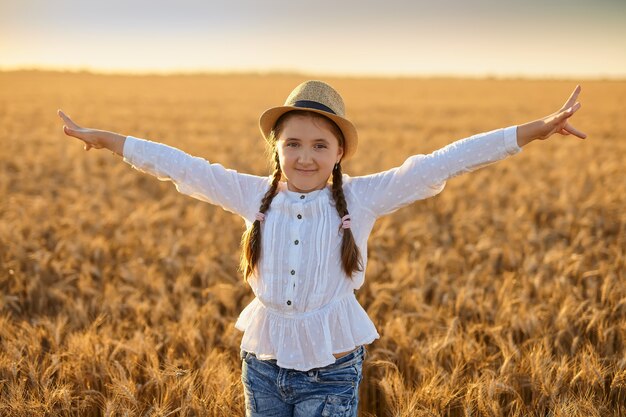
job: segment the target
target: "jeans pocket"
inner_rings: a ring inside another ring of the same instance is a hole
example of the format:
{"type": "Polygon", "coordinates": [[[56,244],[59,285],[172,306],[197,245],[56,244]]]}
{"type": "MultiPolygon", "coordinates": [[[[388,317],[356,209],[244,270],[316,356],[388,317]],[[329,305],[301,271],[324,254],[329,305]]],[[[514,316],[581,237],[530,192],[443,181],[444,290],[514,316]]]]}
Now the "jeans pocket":
{"type": "Polygon", "coordinates": [[[328,384],[349,385],[356,386],[360,375],[360,372],[356,365],[353,364],[348,366],[324,368],[317,370],[316,381],[322,384],[328,384]]]}
{"type": "Polygon", "coordinates": [[[347,416],[352,406],[352,399],[347,397],[334,395],[327,395],[325,403],[322,412],[322,417],[336,417],[347,416]]]}

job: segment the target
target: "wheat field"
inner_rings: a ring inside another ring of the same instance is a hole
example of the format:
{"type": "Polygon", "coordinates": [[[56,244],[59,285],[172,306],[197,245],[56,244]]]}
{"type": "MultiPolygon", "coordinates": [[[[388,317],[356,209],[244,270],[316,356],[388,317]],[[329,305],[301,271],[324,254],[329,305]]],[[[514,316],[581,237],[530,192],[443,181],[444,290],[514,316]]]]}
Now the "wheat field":
{"type": "MultiPolygon", "coordinates": [[[[586,140],[556,135],[547,141],[533,143],[506,160],[450,180],[442,193],[379,219],[369,239],[367,279],[356,295],[382,335],[368,349],[360,392],[359,416],[626,416],[626,129],[624,81],[409,78],[323,78],[343,94],[349,116],[360,131],[358,155],[344,165],[344,172],[356,176],[393,168],[415,153],[428,153],[466,136],[537,119],[559,109],[577,84],[581,84],[580,108],[571,123],[589,136],[586,140]]],[[[0,416],[239,416],[244,414],[239,345],[242,334],[233,327],[237,316],[254,295],[237,270],[243,220],[219,208],[176,192],[173,184],[139,172],[107,150],[84,151],[81,141],[64,135],[56,110],[60,107],[79,124],[162,142],[238,171],[264,176],[270,172],[257,122],[262,110],[282,103],[292,88],[309,77],[296,74],[238,74],[139,76],[25,71],[0,74],[0,416]]]]}

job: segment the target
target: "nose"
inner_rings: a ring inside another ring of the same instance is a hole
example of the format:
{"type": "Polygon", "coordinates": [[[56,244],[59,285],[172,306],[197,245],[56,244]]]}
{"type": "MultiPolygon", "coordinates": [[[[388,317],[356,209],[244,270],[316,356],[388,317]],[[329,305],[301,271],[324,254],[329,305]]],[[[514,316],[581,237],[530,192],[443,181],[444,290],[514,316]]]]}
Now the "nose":
{"type": "Polygon", "coordinates": [[[305,165],[312,162],[312,160],[311,153],[306,149],[305,149],[301,151],[298,156],[298,162],[301,164],[305,165]]]}

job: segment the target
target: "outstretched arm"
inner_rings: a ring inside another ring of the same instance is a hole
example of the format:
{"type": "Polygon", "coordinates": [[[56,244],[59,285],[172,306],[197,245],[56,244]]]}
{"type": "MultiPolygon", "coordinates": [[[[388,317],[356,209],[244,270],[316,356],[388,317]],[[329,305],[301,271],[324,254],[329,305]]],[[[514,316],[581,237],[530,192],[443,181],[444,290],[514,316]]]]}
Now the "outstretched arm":
{"type": "Polygon", "coordinates": [[[580,102],[575,102],[581,90],[580,85],[577,85],[573,92],[562,107],[557,111],[543,118],[517,126],[517,143],[521,148],[534,140],[544,140],[556,133],[563,135],[568,135],[572,134],[584,140],[588,136],[572,126],[568,120],[581,106],[580,102]]]}
{"type": "Polygon", "coordinates": [[[427,186],[436,188],[449,179],[464,173],[470,172],[494,163],[507,157],[520,152],[522,147],[535,140],[544,140],[556,133],[563,135],[573,134],[582,139],[586,138],[586,134],[582,133],[571,125],[568,120],[582,105],[576,101],[581,87],[577,85],[573,92],[562,107],[554,113],[531,122],[475,135],[452,143],[425,156],[421,166],[422,176],[427,186]]]}
{"type": "Polygon", "coordinates": [[[563,135],[573,134],[583,139],[587,136],[573,127],[568,120],[581,106],[575,101],[581,89],[578,85],[562,108],[546,117],[520,125],[515,125],[478,134],[452,142],[444,147],[425,155],[421,154],[410,156],[401,166],[385,171],[365,176],[356,177],[346,180],[358,201],[360,206],[366,208],[376,217],[391,213],[396,210],[415,201],[436,195],[443,190],[447,180],[456,176],[479,169],[520,152],[522,147],[534,140],[546,139],[555,133],[563,135]]]}
{"type": "Polygon", "coordinates": [[[268,178],[241,173],[232,169],[228,169],[217,163],[211,163],[203,158],[190,155],[179,149],[165,144],[131,136],[124,136],[117,133],[102,130],[80,127],[59,109],[58,114],[65,122],[63,129],[65,134],[83,140],[86,152],[92,147],[98,149],[105,148],[120,156],[135,169],[154,176],[161,181],[172,181],[179,192],[209,203],[221,206],[225,210],[238,214],[248,221],[253,222],[262,197],[269,186],[268,178]]]}

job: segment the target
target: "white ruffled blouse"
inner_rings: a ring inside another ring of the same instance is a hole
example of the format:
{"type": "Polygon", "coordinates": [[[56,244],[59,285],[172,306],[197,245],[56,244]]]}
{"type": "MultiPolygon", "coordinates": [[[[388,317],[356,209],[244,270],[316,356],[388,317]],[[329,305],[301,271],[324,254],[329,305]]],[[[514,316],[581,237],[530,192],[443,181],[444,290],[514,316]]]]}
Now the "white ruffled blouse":
{"type": "MultiPolygon", "coordinates": [[[[262,247],[260,261],[248,281],[256,297],[243,309],[234,326],[244,332],[240,348],[255,353],[259,359],[276,359],[278,366],[304,371],[335,363],[334,353],[345,352],[379,338],[376,328],[356,298],[355,292],[364,283],[364,272],[357,273],[350,279],[342,270],[340,252],[341,236],[341,220],[334,206],[329,184],[326,188],[306,193],[290,192],[283,181],[261,225],[262,247]]],[[[351,229],[362,256],[364,267],[367,263],[367,241],[376,219],[420,199],[428,198],[441,192],[449,178],[480,168],[519,152],[515,125],[461,139],[429,154],[418,154],[408,157],[401,166],[370,175],[353,177],[343,173],[344,194],[351,217],[351,229]]],[[[161,143],[128,136],[123,149],[124,160],[138,170],[152,175],[163,181],[172,181],[179,192],[223,208],[242,217],[247,227],[251,227],[263,196],[270,186],[271,178],[244,174],[161,143]]]]}

